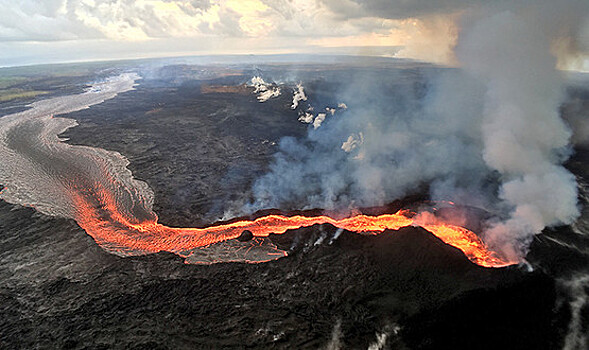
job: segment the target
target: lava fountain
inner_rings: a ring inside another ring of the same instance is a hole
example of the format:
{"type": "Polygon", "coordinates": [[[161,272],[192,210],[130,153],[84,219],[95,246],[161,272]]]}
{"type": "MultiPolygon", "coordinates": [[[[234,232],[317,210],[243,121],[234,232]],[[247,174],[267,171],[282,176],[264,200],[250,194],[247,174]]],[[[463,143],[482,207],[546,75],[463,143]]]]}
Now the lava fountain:
{"type": "MultiPolygon", "coordinates": [[[[188,258],[196,249],[235,239],[245,230],[251,231],[255,237],[263,237],[317,224],[329,224],[348,231],[369,234],[375,234],[412,225],[422,226],[446,243],[460,249],[474,263],[488,267],[506,266],[515,262],[503,259],[491,250],[472,232],[462,227],[432,220],[420,222],[418,215],[402,210],[396,213],[376,216],[360,215],[339,219],[326,216],[294,216],[272,215],[202,228],[173,228],[158,223],[157,216],[152,209],[153,193],[146,183],[134,179],[127,167],[128,161],[119,153],[91,147],[68,145],[57,136],[77,123],[72,120],[53,116],[80,110],[114,97],[119,93],[132,90],[137,75],[123,74],[95,85],[82,94],[57,97],[36,102],[28,110],[0,118],[0,155],[4,161],[0,165],[0,183],[5,186],[0,197],[8,202],[32,207],[45,214],[72,218],[103,248],[114,253],[126,256],[168,251],[188,258]]],[[[272,260],[286,255],[285,251],[275,250],[269,253],[266,260],[272,260]]]]}

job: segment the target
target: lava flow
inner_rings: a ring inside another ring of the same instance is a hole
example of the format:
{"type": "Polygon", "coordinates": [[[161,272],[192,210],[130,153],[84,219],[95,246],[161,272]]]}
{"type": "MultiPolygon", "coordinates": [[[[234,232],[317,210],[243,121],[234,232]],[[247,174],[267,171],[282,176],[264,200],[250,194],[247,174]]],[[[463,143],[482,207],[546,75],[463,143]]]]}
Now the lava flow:
{"type": "MultiPolygon", "coordinates": [[[[77,123],[73,119],[52,117],[80,110],[114,97],[119,93],[132,90],[137,76],[132,74],[123,74],[97,84],[91,89],[79,95],[61,96],[35,102],[30,109],[0,118],[0,179],[5,188],[0,194],[0,198],[11,203],[35,207],[41,213],[75,219],[83,229],[108,251],[122,255],[133,255],[169,251],[193,261],[198,247],[209,247],[200,251],[212,251],[211,245],[222,242],[234,249],[232,240],[239,237],[245,229],[251,231],[255,237],[266,237],[272,234],[281,234],[293,229],[327,223],[346,230],[360,233],[375,234],[411,225],[422,226],[446,243],[460,249],[474,263],[489,267],[505,266],[514,263],[500,257],[492,251],[472,232],[464,228],[433,220],[425,220],[407,211],[377,216],[358,215],[338,220],[328,216],[294,216],[268,215],[251,221],[247,220],[201,228],[173,228],[157,223],[157,215],[152,211],[153,193],[146,183],[136,180],[127,168],[128,160],[118,153],[98,148],[66,144],[57,136],[77,123]]],[[[283,251],[270,249],[262,248],[269,260],[286,255],[283,251]]],[[[234,261],[231,257],[218,259],[212,254],[204,261],[234,261]]],[[[247,245],[236,245],[238,251],[247,245]]]]}
{"type": "MultiPolygon", "coordinates": [[[[252,220],[246,220],[200,228],[173,228],[158,223],[156,218],[137,222],[137,220],[118,211],[113,197],[107,192],[102,192],[100,209],[93,206],[81,196],[77,196],[76,202],[80,213],[76,219],[80,226],[102,246],[107,249],[123,255],[132,255],[167,251],[186,257],[192,249],[238,238],[245,229],[251,231],[255,237],[266,237],[272,234],[282,234],[289,230],[327,223],[345,230],[360,233],[378,234],[386,230],[397,230],[402,227],[416,225],[413,213],[406,210],[401,210],[394,214],[386,214],[377,216],[357,215],[339,220],[328,216],[297,216],[268,215],[252,220]]],[[[515,263],[504,259],[486,247],[476,234],[462,227],[440,223],[419,224],[446,243],[460,249],[473,262],[484,267],[500,267],[515,263]]]]}

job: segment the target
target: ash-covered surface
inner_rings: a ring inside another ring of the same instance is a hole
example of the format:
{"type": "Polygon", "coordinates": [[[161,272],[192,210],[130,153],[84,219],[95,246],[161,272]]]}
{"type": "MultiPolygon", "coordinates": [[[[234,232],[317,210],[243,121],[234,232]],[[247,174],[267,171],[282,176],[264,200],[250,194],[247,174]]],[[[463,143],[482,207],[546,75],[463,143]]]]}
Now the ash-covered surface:
{"type": "MultiPolygon", "coordinates": [[[[536,270],[530,273],[524,266],[489,270],[470,263],[462,253],[421,229],[412,227],[371,237],[338,231],[327,224],[269,237],[276,244],[290,253],[286,258],[264,264],[242,264],[188,265],[172,254],[163,253],[126,259],[105,253],[74,221],[44,216],[31,209],[0,203],[0,347],[8,349],[53,348],[91,349],[298,348],[367,348],[381,343],[388,349],[561,349],[570,333],[571,320],[577,317],[581,333],[588,328],[589,310],[586,303],[571,303],[582,297],[582,289],[569,284],[573,276],[584,276],[587,264],[587,240],[567,227],[547,231],[534,240],[529,257],[536,270]]],[[[308,126],[297,122],[298,114],[290,109],[293,93],[285,88],[281,96],[261,103],[246,89],[212,89],[213,93],[202,93],[201,86],[232,86],[246,83],[257,70],[239,68],[202,70],[189,66],[172,66],[141,81],[136,90],[69,116],[81,124],[61,135],[73,143],[115,150],[129,158],[134,177],[146,181],[155,193],[155,208],[161,222],[174,226],[203,226],[223,214],[225,203],[247,197],[252,182],[266,170],[280,137],[305,135],[308,126]]],[[[299,77],[307,77],[306,93],[324,104],[337,105],[335,76],[352,76],[358,68],[332,67],[319,72],[315,65],[298,70],[299,77]]],[[[414,79],[393,81],[394,87],[409,94],[422,95],[425,88],[418,69],[403,70],[414,79]]],[[[567,165],[581,178],[586,178],[584,153],[578,153],[567,165]]],[[[265,71],[279,79],[284,66],[265,71]]],[[[373,75],[389,79],[382,71],[371,69],[373,75]]]]}

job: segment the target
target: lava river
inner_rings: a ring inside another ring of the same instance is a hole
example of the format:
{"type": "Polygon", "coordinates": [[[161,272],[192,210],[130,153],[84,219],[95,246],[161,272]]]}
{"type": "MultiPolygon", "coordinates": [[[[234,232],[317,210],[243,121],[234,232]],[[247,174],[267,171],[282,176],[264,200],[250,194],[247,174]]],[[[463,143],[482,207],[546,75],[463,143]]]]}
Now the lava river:
{"type": "MultiPolygon", "coordinates": [[[[28,110],[0,118],[0,154],[3,158],[0,168],[0,182],[4,187],[0,197],[8,202],[32,207],[45,214],[72,218],[104,249],[120,255],[134,255],[167,251],[188,258],[200,248],[234,240],[245,230],[251,231],[255,237],[266,237],[272,234],[280,234],[292,229],[327,223],[348,231],[376,234],[388,229],[395,230],[405,226],[418,225],[429,231],[445,242],[461,250],[474,263],[488,267],[504,266],[513,263],[502,259],[492,251],[472,232],[464,228],[435,221],[418,221],[419,216],[405,211],[377,216],[358,215],[338,220],[327,216],[291,216],[269,215],[250,221],[246,220],[200,228],[171,228],[158,223],[157,216],[152,210],[153,193],[146,183],[134,179],[127,167],[128,161],[118,153],[96,148],[66,144],[57,136],[68,128],[76,125],[74,120],[54,116],[80,110],[114,97],[119,93],[132,91],[137,75],[123,74],[95,85],[83,94],[58,97],[36,102],[28,110]]],[[[267,249],[266,257],[258,262],[283,257],[286,253],[277,249],[267,249]]],[[[233,261],[222,257],[213,261],[233,261]]]]}
{"type": "MultiPolygon", "coordinates": [[[[174,228],[159,224],[156,220],[133,223],[118,212],[114,203],[109,200],[105,206],[107,212],[102,214],[89,204],[80,200],[81,215],[76,219],[79,225],[99,243],[105,248],[124,254],[132,254],[137,252],[152,253],[163,251],[173,252],[181,256],[187,256],[193,249],[237,238],[246,230],[251,231],[255,237],[266,237],[271,234],[281,234],[289,230],[327,223],[352,232],[377,234],[386,230],[397,230],[402,227],[414,225],[415,223],[410,212],[402,210],[394,214],[387,214],[376,216],[358,215],[341,219],[336,219],[326,216],[299,216],[268,215],[252,220],[246,220],[200,228],[174,228]]],[[[502,259],[486,247],[476,234],[462,227],[438,223],[439,224],[420,225],[445,242],[461,250],[473,262],[484,267],[499,267],[513,263],[502,259]]],[[[277,258],[286,254],[279,251],[274,253],[277,258]]]]}

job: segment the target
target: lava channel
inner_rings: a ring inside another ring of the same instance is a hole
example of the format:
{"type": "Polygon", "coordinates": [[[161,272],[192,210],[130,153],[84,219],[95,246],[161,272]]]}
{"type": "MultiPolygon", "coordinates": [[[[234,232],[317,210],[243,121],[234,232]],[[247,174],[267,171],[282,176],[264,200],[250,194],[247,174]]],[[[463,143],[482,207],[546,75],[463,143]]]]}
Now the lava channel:
{"type": "MultiPolygon", "coordinates": [[[[282,234],[287,231],[319,224],[329,224],[348,231],[369,234],[379,234],[386,230],[396,230],[408,226],[420,226],[433,234],[444,242],[461,250],[473,263],[486,267],[501,267],[516,263],[502,258],[488,247],[476,234],[465,228],[449,224],[439,223],[417,224],[415,214],[407,210],[401,210],[393,214],[386,214],[375,216],[360,214],[338,220],[328,216],[301,216],[268,215],[252,220],[244,220],[202,228],[175,228],[157,223],[157,217],[139,221],[118,211],[115,199],[106,191],[100,194],[102,205],[97,207],[84,199],[88,197],[78,195],[76,199],[79,214],[76,218],[77,223],[104,248],[121,255],[134,255],[167,251],[185,257],[194,249],[238,238],[245,229],[251,231],[254,237],[267,237],[271,234],[282,234]]],[[[286,252],[278,251],[272,260],[284,256],[286,252]]]]}

